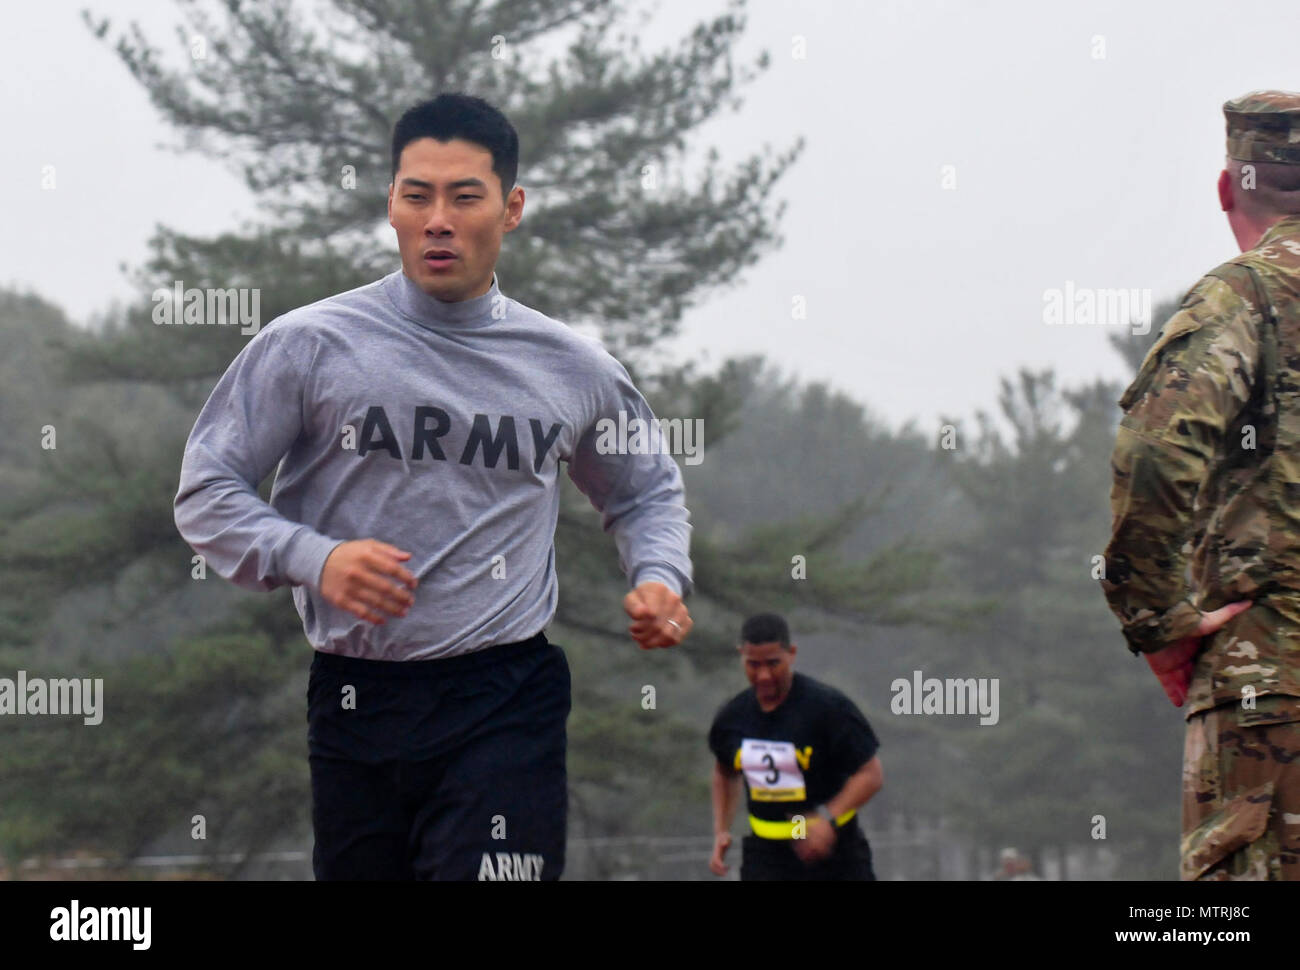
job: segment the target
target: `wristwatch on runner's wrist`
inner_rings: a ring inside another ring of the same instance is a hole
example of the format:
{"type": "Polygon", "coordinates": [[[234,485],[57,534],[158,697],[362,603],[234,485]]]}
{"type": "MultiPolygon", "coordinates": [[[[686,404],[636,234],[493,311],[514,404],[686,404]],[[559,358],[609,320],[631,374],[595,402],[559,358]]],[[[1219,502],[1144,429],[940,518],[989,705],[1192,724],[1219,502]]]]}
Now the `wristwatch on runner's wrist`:
{"type": "Polygon", "coordinates": [[[816,814],[826,820],[830,825],[833,830],[837,828],[835,817],[830,811],[827,805],[824,804],[819,806],[815,809],[816,814]]]}

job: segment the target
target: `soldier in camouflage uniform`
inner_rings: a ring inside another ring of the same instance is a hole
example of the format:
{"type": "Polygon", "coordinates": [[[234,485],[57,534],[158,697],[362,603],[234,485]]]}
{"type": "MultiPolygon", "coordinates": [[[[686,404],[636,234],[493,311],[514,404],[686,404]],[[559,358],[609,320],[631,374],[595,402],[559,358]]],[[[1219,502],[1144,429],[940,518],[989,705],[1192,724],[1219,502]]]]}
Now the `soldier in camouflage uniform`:
{"type": "Polygon", "coordinates": [[[1300,879],[1300,94],[1257,92],[1226,103],[1228,161],[1219,181],[1219,196],[1242,254],[1211,271],[1194,286],[1153,344],[1119,403],[1124,411],[1113,456],[1112,529],[1102,586],[1132,651],[1145,656],[1174,704],[1187,707],[1181,859],[1182,879],[1300,879]]]}

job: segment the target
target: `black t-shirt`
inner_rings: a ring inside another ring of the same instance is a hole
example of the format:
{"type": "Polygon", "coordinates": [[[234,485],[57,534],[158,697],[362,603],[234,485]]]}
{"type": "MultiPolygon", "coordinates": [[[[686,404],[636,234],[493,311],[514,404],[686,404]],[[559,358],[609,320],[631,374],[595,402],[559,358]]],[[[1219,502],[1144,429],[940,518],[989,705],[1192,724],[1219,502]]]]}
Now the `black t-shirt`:
{"type": "MultiPolygon", "coordinates": [[[[751,686],[720,707],[709,733],[709,746],[718,762],[727,770],[744,772],[749,813],[760,820],[787,821],[796,814],[812,819],[814,810],[839,793],[847,779],[874,757],[880,745],[867,721],[854,703],[836,689],[796,672],[788,696],[776,709],[764,713],[751,686]]],[[[859,834],[856,815],[845,827],[859,834]]]]}

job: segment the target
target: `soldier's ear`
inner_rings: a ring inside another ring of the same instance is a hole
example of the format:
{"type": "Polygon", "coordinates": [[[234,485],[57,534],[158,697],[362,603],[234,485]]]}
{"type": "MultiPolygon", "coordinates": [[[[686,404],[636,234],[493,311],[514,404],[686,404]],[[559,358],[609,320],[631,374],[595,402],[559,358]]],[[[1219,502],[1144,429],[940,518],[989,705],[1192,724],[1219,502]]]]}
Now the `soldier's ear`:
{"type": "Polygon", "coordinates": [[[1217,187],[1221,208],[1223,212],[1228,212],[1235,208],[1235,200],[1230,172],[1225,168],[1220,174],[1217,187]]]}

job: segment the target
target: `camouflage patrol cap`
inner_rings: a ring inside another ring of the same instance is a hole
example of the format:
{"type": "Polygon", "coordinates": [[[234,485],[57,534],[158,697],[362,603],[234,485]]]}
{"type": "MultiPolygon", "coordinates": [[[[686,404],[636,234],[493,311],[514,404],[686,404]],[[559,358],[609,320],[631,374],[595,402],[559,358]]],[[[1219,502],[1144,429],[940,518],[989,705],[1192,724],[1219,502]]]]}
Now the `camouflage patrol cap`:
{"type": "Polygon", "coordinates": [[[1300,94],[1278,91],[1256,91],[1226,102],[1223,107],[1227,131],[1227,152],[1230,157],[1241,161],[1272,162],[1300,165],[1300,94]]]}

